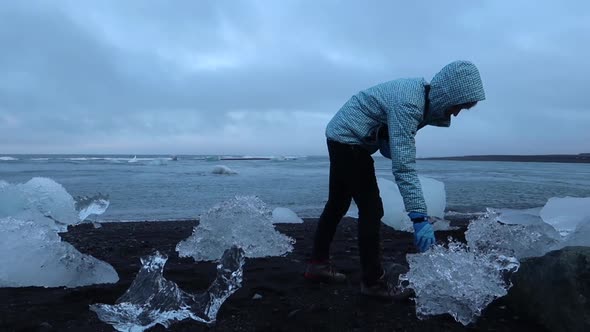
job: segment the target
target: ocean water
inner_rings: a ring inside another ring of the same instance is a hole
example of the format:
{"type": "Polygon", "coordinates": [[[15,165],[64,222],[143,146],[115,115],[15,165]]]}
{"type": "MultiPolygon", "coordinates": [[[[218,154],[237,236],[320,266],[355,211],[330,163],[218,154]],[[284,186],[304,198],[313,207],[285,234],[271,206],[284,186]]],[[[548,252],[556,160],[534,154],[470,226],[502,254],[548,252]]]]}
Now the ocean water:
{"type": "MultiPolygon", "coordinates": [[[[329,161],[325,156],[274,158],[270,160],[219,160],[215,157],[201,156],[179,156],[175,162],[168,156],[156,156],[70,155],[0,155],[0,179],[12,183],[23,183],[34,177],[48,177],[63,185],[72,196],[94,195],[100,193],[109,195],[111,203],[106,213],[100,216],[100,220],[170,220],[195,218],[216,204],[238,195],[257,195],[272,208],[280,206],[290,208],[303,217],[318,217],[327,199],[328,189],[329,161]],[[238,173],[233,175],[212,173],[217,165],[223,165],[238,173]]],[[[447,210],[464,213],[475,213],[484,211],[486,207],[505,208],[526,208],[543,206],[549,197],[590,197],[590,164],[448,161],[418,160],[417,165],[419,174],[434,178],[445,183],[447,195],[447,210]]],[[[379,157],[375,157],[376,176],[392,180],[390,160],[379,157]]]]}

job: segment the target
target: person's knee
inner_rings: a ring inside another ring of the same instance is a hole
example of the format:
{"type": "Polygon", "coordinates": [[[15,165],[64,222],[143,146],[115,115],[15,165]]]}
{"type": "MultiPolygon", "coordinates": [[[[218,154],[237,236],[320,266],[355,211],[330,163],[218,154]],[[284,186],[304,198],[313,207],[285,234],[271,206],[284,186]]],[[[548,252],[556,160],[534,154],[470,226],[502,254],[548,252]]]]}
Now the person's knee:
{"type": "Polygon", "coordinates": [[[375,220],[380,221],[384,215],[384,211],[383,206],[381,199],[377,199],[370,202],[370,204],[364,204],[361,206],[359,206],[359,219],[375,220]]]}
{"type": "Polygon", "coordinates": [[[348,210],[350,206],[351,200],[349,199],[330,199],[326,204],[324,211],[325,214],[336,217],[341,218],[345,215],[348,210]]]}

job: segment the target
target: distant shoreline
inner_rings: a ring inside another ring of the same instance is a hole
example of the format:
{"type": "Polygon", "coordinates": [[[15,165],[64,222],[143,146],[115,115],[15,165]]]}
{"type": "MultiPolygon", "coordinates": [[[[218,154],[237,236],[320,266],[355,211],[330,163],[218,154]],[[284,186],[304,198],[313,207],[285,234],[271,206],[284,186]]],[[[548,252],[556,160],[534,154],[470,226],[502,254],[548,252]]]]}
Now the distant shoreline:
{"type": "Polygon", "coordinates": [[[479,155],[463,156],[443,157],[439,157],[417,158],[420,160],[442,160],[465,161],[496,161],[519,162],[543,162],[566,163],[590,163],[590,153],[583,153],[585,154],[569,155],[479,155]]]}

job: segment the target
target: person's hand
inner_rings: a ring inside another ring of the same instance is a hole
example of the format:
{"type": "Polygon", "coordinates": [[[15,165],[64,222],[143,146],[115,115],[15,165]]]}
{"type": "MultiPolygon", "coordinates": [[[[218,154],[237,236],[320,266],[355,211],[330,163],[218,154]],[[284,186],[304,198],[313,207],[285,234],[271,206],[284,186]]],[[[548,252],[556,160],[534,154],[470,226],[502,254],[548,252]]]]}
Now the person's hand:
{"type": "Polygon", "coordinates": [[[435,242],[434,232],[431,224],[427,220],[422,222],[414,223],[414,242],[420,252],[424,252],[428,250],[435,242]]]}
{"type": "Polygon", "coordinates": [[[424,252],[428,250],[435,242],[434,231],[432,225],[430,224],[428,216],[422,213],[410,212],[409,216],[413,222],[414,232],[414,242],[416,246],[420,252],[424,252]]]}

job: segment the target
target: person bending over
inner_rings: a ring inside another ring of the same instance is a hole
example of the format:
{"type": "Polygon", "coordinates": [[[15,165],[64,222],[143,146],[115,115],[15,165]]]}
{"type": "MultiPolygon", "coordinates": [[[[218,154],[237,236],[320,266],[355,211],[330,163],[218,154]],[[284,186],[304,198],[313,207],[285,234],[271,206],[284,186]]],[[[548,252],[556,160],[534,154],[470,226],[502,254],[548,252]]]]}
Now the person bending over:
{"type": "Polygon", "coordinates": [[[328,200],[317,224],[311,258],[303,275],[306,279],[330,282],[346,282],[346,276],[334,269],[329,260],[329,249],[338,224],[348,210],[353,198],[358,208],[358,244],[362,274],[361,293],[368,296],[389,297],[394,296],[387,286],[381,260],[380,224],[384,212],[375,174],[373,155],[377,150],[392,161],[392,171],[408,214],[413,223],[415,244],[420,252],[426,251],[435,241],[434,232],[427,214],[427,209],[415,165],[416,152],[415,137],[418,130],[427,125],[450,127],[451,115],[456,116],[464,109],[469,109],[486,98],[478,69],[473,63],[466,61],[456,61],[447,65],[428,83],[422,78],[398,79],[382,83],[362,91],[353,96],[344,104],[327,125],[326,132],[330,163],[329,188],[328,200]]]}

